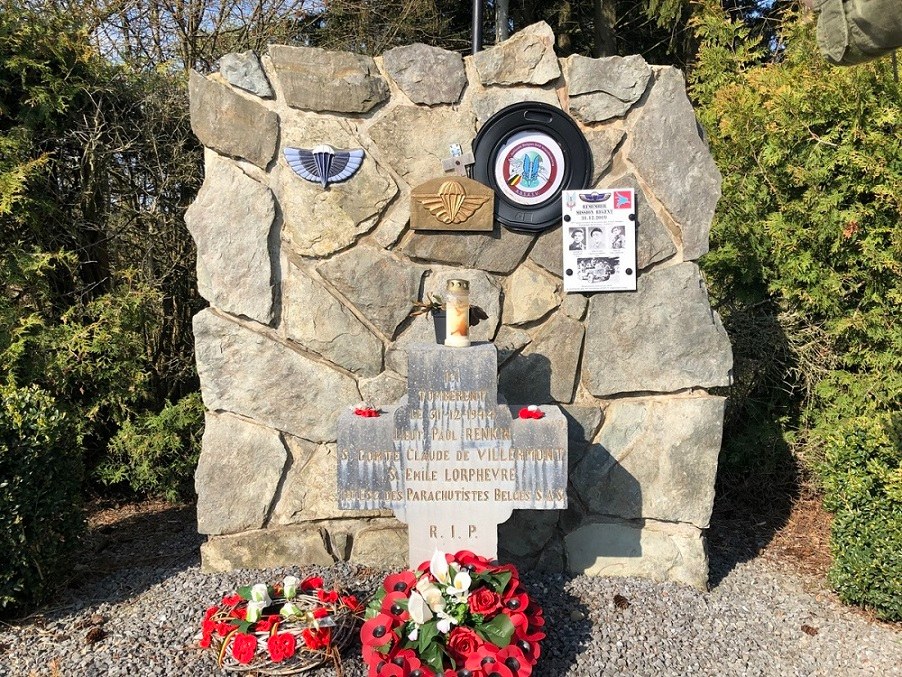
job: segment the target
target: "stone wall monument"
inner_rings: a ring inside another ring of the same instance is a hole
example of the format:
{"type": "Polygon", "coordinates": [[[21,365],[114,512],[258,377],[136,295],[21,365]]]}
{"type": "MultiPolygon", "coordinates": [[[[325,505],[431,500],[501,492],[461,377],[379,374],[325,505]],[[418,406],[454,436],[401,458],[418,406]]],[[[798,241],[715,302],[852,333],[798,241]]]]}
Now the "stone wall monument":
{"type": "Polygon", "coordinates": [[[569,421],[569,481],[567,510],[518,510],[499,530],[499,555],[529,567],[604,575],[637,575],[704,586],[708,580],[704,536],[711,513],[725,401],[708,390],[730,384],[732,353],[718,315],[712,311],[696,260],[707,251],[709,227],[720,192],[720,177],[697,125],[680,71],[631,57],[557,59],[549,26],[537,23],[500,45],[469,58],[421,44],[391,49],[379,58],[275,45],[259,58],[248,53],[222,59],[220,73],[190,76],[192,127],[206,148],[206,182],[185,218],[198,247],[198,284],[210,307],[194,318],[197,360],[207,418],[196,482],[203,565],[207,570],[346,560],[387,568],[406,565],[407,529],[386,510],[342,511],[337,507],[336,426],[340,414],[362,399],[383,403],[397,402],[407,391],[407,349],[433,337],[428,317],[408,318],[411,301],[444,289],[447,278],[469,279],[472,300],[490,314],[471,334],[475,340],[493,340],[498,349],[499,389],[511,404],[560,403],[569,421]],[[408,223],[410,189],[440,175],[451,143],[468,147],[482,123],[508,103],[541,101],[566,110],[582,128],[593,150],[594,187],[635,187],[638,206],[638,292],[562,294],[561,234],[558,226],[538,236],[511,232],[496,224],[493,232],[412,231],[408,223]],[[364,148],[367,157],[353,179],[325,188],[299,180],[281,155],[284,146],[311,147],[364,148]]]}

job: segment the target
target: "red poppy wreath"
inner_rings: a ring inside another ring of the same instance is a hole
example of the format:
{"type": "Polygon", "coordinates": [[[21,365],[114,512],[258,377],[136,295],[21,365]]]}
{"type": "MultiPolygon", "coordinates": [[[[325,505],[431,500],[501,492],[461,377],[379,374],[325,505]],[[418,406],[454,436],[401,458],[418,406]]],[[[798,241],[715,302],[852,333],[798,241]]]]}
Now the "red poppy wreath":
{"type": "Polygon", "coordinates": [[[322,577],[309,577],[303,580],[287,575],[283,581],[274,585],[258,584],[240,588],[236,593],[224,596],[220,604],[208,608],[201,624],[200,647],[213,649],[218,666],[229,672],[253,671],[261,675],[274,674],[283,675],[296,674],[331,659],[338,662],[338,650],[345,646],[353,633],[355,622],[363,607],[356,597],[334,589],[325,589],[322,577]]]}
{"type": "Polygon", "coordinates": [[[528,595],[520,582],[517,570],[511,565],[493,565],[486,559],[466,550],[450,555],[436,551],[430,562],[422,563],[417,571],[407,571],[389,575],[368,606],[361,634],[363,657],[369,668],[368,677],[529,677],[540,654],[540,641],[545,637],[543,611],[528,595]]]}

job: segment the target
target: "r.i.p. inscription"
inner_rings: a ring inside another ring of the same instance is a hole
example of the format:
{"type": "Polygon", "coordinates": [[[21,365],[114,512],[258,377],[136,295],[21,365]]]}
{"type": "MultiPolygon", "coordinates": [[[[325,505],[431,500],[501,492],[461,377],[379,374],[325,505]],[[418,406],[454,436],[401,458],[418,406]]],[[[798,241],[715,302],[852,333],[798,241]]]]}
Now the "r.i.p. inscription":
{"type": "Polygon", "coordinates": [[[510,517],[513,508],[559,509],[567,506],[567,421],[557,406],[544,406],[542,419],[518,419],[511,407],[497,401],[497,353],[493,344],[484,343],[465,348],[450,348],[431,344],[415,345],[409,351],[408,394],[397,406],[385,407],[380,418],[363,418],[346,411],[339,420],[338,447],[338,496],[341,509],[392,508],[399,519],[408,524],[411,567],[429,558],[435,548],[447,551],[467,549],[493,559],[497,554],[497,525],[510,517]]]}

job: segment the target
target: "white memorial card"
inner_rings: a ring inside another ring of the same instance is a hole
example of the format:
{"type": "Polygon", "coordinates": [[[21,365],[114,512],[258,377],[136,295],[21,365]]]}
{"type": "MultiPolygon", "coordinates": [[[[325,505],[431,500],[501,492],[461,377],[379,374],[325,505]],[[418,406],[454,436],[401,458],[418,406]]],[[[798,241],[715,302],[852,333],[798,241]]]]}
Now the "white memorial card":
{"type": "Polygon", "coordinates": [[[636,291],[636,246],[635,195],[632,188],[598,190],[571,190],[563,192],[563,246],[564,292],[636,291]]]}

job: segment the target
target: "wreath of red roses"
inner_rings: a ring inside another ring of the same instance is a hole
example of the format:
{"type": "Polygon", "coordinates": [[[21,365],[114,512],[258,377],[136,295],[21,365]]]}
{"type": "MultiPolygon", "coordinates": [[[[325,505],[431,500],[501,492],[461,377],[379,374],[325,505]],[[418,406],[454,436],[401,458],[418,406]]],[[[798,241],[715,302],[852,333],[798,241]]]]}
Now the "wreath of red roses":
{"type": "Polygon", "coordinates": [[[540,655],[540,641],[545,638],[543,611],[527,593],[520,581],[517,569],[511,565],[497,565],[469,551],[460,551],[453,555],[435,553],[446,562],[447,570],[435,556],[416,570],[390,574],[368,606],[360,635],[364,660],[369,668],[368,677],[529,677],[540,655]],[[427,621],[424,615],[424,601],[429,609],[427,621]],[[440,571],[436,574],[436,561],[440,571]]]}

